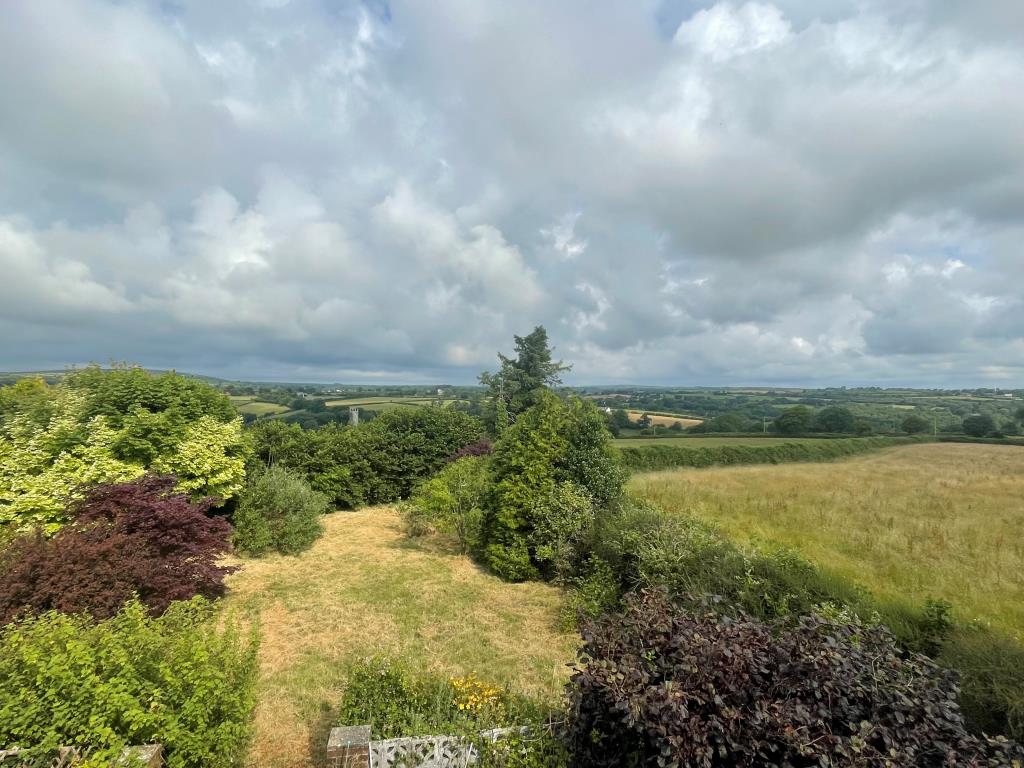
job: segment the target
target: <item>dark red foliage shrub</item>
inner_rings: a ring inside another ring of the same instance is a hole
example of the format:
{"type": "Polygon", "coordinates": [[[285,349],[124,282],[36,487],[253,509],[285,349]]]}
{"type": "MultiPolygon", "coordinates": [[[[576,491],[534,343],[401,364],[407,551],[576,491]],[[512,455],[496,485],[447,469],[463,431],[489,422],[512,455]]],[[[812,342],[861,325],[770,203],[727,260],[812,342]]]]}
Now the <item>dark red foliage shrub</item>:
{"type": "Polygon", "coordinates": [[[794,627],[774,627],[746,616],[730,617],[712,610],[696,613],[672,606],[662,593],[629,596],[624,611],[585,626],[580,661],[570,683],[569,745],[574,766],[702,766],[843,766],[873,768],[887,766],[1010,766],[1024,755],[1018,746],[1006,741],[978,738],[966,732],[957,702],[954,676],[922,656],[901,657],[887,629],[833,624],[816,617],[805,617],[794,627]]]}
{"type": "Polygon", "coordinates": [[[6,623],[17,615],[55,610],[68,613],[86,612],[100,619],[112,616],[133,593],[156,614],[162,613],[172,601],[200,595],[211,599],[224,594],[223,578],[234,569],[216,565],[217,558],[229,549],[231,528],[227,521],[205,514],[214,501],[192,502],[184,495],[174,492],[174,477],[146,476],[133,482],[98,486],[73,508],[74,522],[64,527],[51,540],[37,534],[21,537],[0,555],[0,623],[6,623]]]}
{"type": "Polygon", "coordinates": [[[447,462],[453,462],[462,458],[488,455],[493,452],[493,446],[490,440],[486,437],[468,444],[453,453],[448,457],[447,462]]]}

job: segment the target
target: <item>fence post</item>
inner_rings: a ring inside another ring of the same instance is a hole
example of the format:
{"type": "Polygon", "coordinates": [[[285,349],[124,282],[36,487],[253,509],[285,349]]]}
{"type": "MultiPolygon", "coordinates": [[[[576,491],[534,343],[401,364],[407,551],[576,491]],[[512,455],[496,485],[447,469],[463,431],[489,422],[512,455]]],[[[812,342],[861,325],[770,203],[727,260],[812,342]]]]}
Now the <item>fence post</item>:
{"type": "Polygon", "coordinates": [[[370,762],[369,745],[371,734],[371,729],[369,725],[331,728],[326,753],[328,764],[332,768],[369,768],[370,762]]]}

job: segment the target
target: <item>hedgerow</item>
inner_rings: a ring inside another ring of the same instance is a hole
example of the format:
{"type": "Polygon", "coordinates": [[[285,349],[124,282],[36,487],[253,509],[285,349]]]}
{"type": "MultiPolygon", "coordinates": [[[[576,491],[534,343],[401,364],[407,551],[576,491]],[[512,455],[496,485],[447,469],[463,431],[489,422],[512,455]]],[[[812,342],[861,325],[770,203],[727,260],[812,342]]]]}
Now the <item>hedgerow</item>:
{"type": "Polygon", "coordinates": [[[256,453],[268,461],[300,472],[313,488],[327,495],[334,504],[344,508],[355,508],[368,504],[388,503],[408,497],[416,485],[434,474],[460,449],[483,438],[483,428],[480,420],[452,408],[423,407],[387,411],[368,423],[351,428],[332,425],[312,430],[303,430],[296,426],[257,425],[250,431],[256,453]]]}
{"type": "Polygon", "coordinates": [[[704,467],[722,465],[755,464],[774,464],[790,462],[828,461],[870,451],[897,446],[929,441],[928,437],[862,437],[856,438],[822,439],[810,442],[757,445],[680,446],[662,445],[620,446],[619,450],[626,466],[635,471],[648,471],[668,469],[679,467],[704,467]]]}
{"type": "Polygon", "coordinates": [[[50,539],[38,532],[15,539],[0,555],[0,624],[20,615],[56,610],[68,613],[87,613],[98,618],[112,617],[134,593],[154,614],[166,610],[172,601],[201,596],[212,598],[224,594],[223,578],[233,570],[216,563],[230,547],[230,525],[223,519],[206,515],[213,501],[194,502],[175,490],[175,478],[148,476],[128,483],[96,486],[70,510],[73,521],[50,539]]]}
{"type": "Polygon", "coordinates": [[[729,617],[721,611],[674,606],[659,592],[629,596],[623,611],[586,625],[576,671],[569,686],[570,711],[568,739],[572,766],[630,768],[642,766],[806,766],[839,765],[869,768],[895,766],[1006,767],[1024,758],[1024,751],[1012,743],[971,736],[958,709],[955,677],[921,655],[904,655],[884,628],[832,622],[811,615],[780,629],[741,613],[729,617]]]}
{"type": "Polygon", "coordinates": [[[147,607],[133,600],[112,618],[98,622],[86,616],[49,613],[0,628],[0,749],[17,746],[30,749],[29,757],[51,757],[60,746],[91,747],[97,760],[117,758],[125,744],[162,743],[169,768],[232,768],[242,765],[250,737],[257,671],[257,634],[244,636],[232,622],[218,621],[211,605],[199,597],[191,601],[174,603],[160,618],[150,617],[147,607]]]}

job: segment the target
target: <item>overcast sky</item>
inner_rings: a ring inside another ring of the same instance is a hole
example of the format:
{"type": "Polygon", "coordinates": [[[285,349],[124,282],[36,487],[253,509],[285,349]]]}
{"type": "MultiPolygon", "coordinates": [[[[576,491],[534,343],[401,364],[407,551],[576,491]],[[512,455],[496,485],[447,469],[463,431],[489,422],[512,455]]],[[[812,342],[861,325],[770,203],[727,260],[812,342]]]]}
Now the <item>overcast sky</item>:
{"type": "Polygon", "coordinates": [[[4,0],[0,5],[0,370],[59,368],[72,363],[119,360],[232,377],[320,381],[467,382],[537,323],[546,325],[560,356],[574,363],[573,383],[1024,385],[1024,2],[1014,0],[789,0],[709,3],[643,0],[261,0],[4,0]]]}

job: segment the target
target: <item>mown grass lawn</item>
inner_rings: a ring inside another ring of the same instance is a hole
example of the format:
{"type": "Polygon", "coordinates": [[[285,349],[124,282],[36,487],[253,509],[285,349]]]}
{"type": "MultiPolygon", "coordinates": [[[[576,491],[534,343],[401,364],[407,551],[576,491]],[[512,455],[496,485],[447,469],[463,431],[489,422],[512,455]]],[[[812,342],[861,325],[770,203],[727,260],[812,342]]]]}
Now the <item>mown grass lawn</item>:
{"type": "Polygon", "coordinates": [[[795,548],[820,565],[860,583],[882,597],[920,601],[930,596],[949,600],[960,618],[980,620],[1021,639],[1024,629],[1024,447],[933,443],[902,447],[832,463],[772,465],[673,470],[636,475],[630,482],[631,489],[669,511],[687,512],[714,523],[740,542],[774,541],[795,548]]]}
{"type": "Polygon", "coordinates": [[[344,687],[348,666],[357,658],[383,653],[404,659],[413,669],[448,675],[476,672],[480,678],[535,696],[556,700],[568,675],[567,665],[573,658],[578,637],[557,629],[562,596],[556,588],[537,583],[507,584],[485,573],[441,539],[412,544],[403,535],[400,518],[391,507],[327,515],[325,536],[310,551],[296,557],[272,556],[264,559],[239,561],[243,570],[230,577],[224,611],[238,611],[260,622],[262,639],[260,692],[256,718],[256,734],[250,765],[278,768],[316,764],[344,687]]]}

